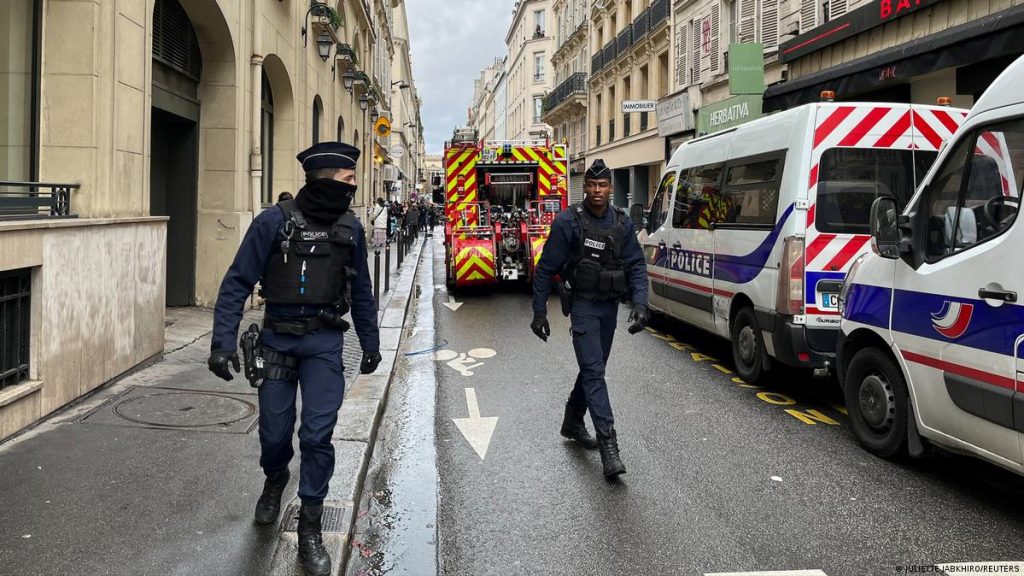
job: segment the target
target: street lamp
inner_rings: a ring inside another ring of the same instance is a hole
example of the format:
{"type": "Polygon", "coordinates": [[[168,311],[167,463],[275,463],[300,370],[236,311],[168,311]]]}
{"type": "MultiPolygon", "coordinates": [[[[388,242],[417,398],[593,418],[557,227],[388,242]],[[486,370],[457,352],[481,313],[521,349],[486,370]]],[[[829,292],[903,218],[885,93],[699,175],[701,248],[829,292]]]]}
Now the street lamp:
{"type": "Polygon", "coordinates": [[[346,90],[351,91],[353,87],[355,79],[355,74],[350,70],[342,74],[343,85],[346,90]]]}
{"type": "Polygon", "coordinates": [[[358,100],[361,111],[365,112],[367,110],[369,102],[369,98],[366,94],[362,94],[358,100]]]}
{"type": "Polygon", "coordinates": [[[405,89],[410,87],[410,86],[407,82],[403,81],[396,81],[391,83],[391,86],[394,87],[398,84],[398,89],[405,89]]]}
{"type": "Polygon", "coordinates": [[[330,52],[334,42],[327,32],[321,32],[316,39],[318,53],[322,60],[322,61],[326,62],[330,56],[330,52]]]}

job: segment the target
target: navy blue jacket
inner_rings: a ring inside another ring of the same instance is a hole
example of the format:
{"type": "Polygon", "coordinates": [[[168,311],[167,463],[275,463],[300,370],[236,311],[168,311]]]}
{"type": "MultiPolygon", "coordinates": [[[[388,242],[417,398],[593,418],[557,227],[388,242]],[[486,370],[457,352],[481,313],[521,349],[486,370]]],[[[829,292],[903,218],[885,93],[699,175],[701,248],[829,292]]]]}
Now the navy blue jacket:
{"type": "MultiPolygon", "coordinates": [[[[551,277],[560,272],[572,254],[578,252],[582,232],[581,227],[573,212],[576,208],[574,205],[558,214],[553,221],[548,240],[544,246],[541,258],[537,265],[533,287],[534,291],[533,308],[535,313],[546,313],[546,306],[551,287],[551,277]]],[[[625,231],[622,253],[633,304],[648,305],[648,282],[646,270],[646,261],[641,247],[637,239],[634,225],[630,218],[623,215],[625,231]]],[[[614,224],[614,208],[609,206],[602,219],[590,214],[593,223],[610,227],[614,224]]]]}
{"type": "MultiPolygon", "coordinates": [[[[264,210],[254,219],[241,244],[234,260],[223,279],[214,310],[214,323],[211,351],[235,352],[237,345],[238,328],[242,318],[245,303],[252,293],[256,283],[260,280],[270,254],[280,251],[281,238],[278,234],[285,222],[285,216],[279,207],[273,206],[264,210]]],[[[377,314],[367,262],[367,251],[362,223],[357,219],[355,225],[355,243],[352,265],[357,272],[351,286],[351,314],[362,350],[366,352],[379,352],[379,333],[377,321],[377,314]]],[[[315,317],[319,314],[320,307],[289,305],[272,305],[268,303],[264,312],[268,317],[277,318],[315,317]]]]}

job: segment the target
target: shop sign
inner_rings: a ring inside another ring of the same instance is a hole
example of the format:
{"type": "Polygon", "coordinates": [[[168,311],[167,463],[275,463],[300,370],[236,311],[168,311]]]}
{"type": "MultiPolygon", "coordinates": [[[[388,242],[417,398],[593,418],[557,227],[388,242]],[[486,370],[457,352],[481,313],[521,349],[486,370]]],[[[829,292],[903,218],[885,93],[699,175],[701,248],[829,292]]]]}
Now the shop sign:
{"type": "Polygon", "coordinates": [[[765,89],[764,74],[764,62],[763,45],[759,43],[734,43],[729,45],[728,60],[729,90],[732,95],[738,95],[763,94],[765,89]]]}
{"type": "Polygon", "coordinates": [[[700,110],[698,116],[698,131],[700,135],[706,135],[733,127],[761,117],[762,113],[762,95],[739,95],[705,107],[700,110]]]}
{"type": "Polygon", "coordinates": [[[824,48],[927,7],[937,4],[940,0],[873,0],[868,4],[806,32],[780,46],[780,59],[783,63],[788,62],[824,48]]]}
{"type": "Polygon", "coordinates": [[[656,102],[652,100],[641,100],[637,101],[623,101],[622,106],[622,113],[645,112],[654,112],[656,108],[656,102]]]}
{"type": "Polygon", "coordinates": [[[684,90],[678,94],[666,98],[658,102],[656,106],[656,116],[659,136],[663,137],[694,130],[693,118],[688,97],[688,93],[684,90]]]}

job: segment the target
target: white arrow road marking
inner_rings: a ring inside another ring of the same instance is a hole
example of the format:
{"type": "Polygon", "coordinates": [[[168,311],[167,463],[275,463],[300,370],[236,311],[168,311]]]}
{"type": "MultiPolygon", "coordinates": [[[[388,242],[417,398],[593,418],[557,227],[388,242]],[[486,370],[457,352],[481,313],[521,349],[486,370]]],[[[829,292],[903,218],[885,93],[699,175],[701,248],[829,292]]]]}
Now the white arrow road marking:
{"type": "Polygon", "coordinates": [[[448,295],[448,302],[443,305],[447,307],[453,312],[458,310],[464,303],[459,303],[455,301],[454,297],[448,295]]]}
{"type": "Polygon", "coordinates": [[[469,414],[469,418],[454,418],[453,421],[474,450],[482,460],[485,458],[492,435],[498,421],[498,417],[481,417],[474,388],[466,388],[465,391],[469,414]]]}

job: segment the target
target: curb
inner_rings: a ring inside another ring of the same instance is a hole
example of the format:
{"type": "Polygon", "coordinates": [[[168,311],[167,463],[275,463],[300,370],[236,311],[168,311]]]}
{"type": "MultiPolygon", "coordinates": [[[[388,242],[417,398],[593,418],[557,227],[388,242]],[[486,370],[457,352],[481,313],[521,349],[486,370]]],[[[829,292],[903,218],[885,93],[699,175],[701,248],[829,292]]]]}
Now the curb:
{"type": "MultiPolygon", "coordinates": [[[[340,575],[345,571],[349,557],[351,536],[357,519],[357,510],[382,419],[396,363],[421,258],[429,240],[421,237],[414,241],[413,249],[392,281],[389,293],[381,295],[381,306],[378,313],[382,361],[375,373],[367,375],[358,374],[348,386],[332,439],[335,450],[335,472],[331,479],[330,490],[325,501],[322,527],[324,544],[331,556],[333,575],[340,575]],[[405,264],[410,260],[416,263],[411,267],[405,264]]],[[[289,502],[281,516],[278,535],[268,574],[275,576],[301,576],[303,572],[297,558],[296,517],[300,503],[297,496],[289,502]]]]}

